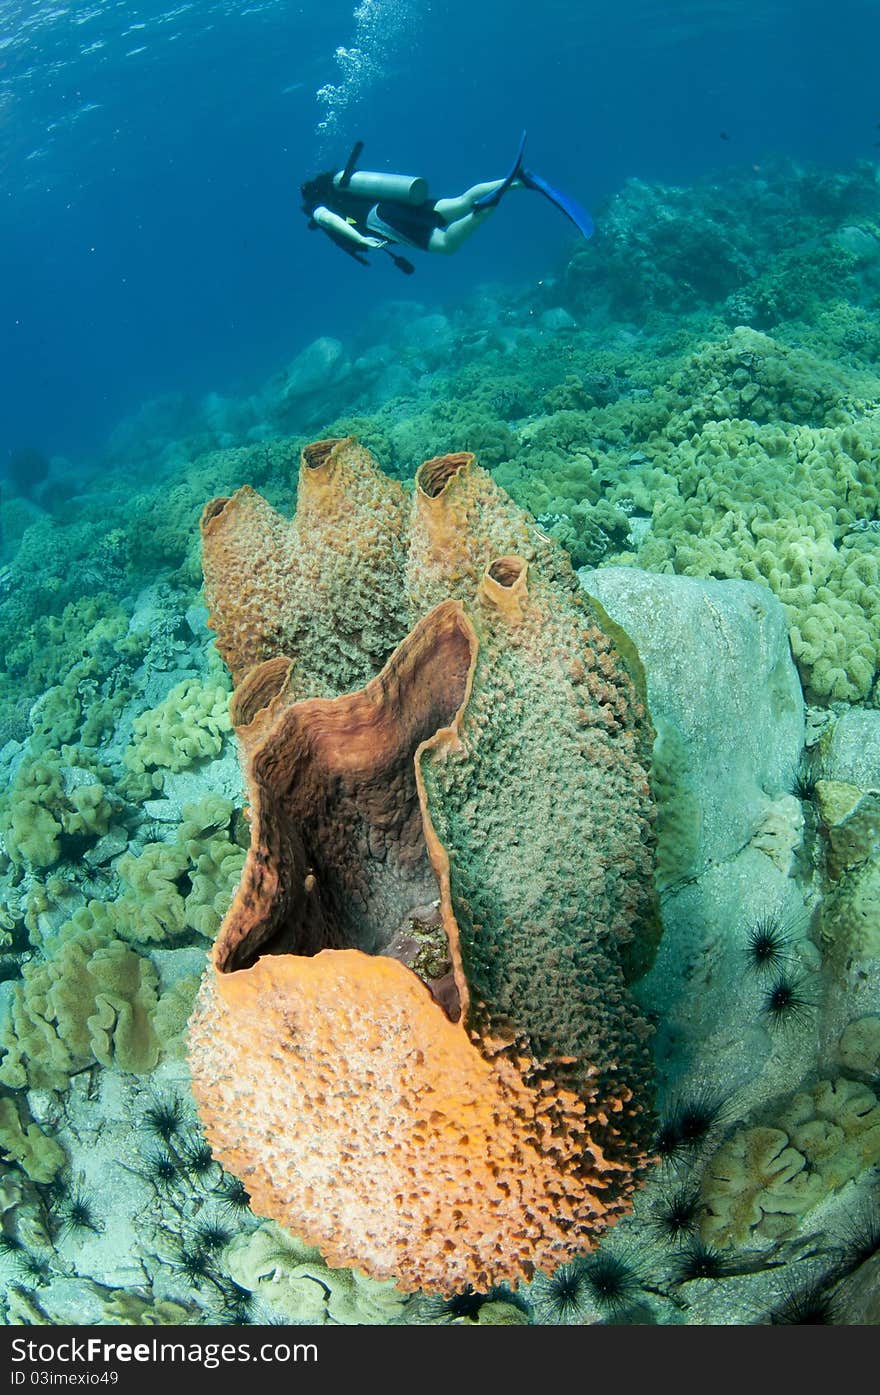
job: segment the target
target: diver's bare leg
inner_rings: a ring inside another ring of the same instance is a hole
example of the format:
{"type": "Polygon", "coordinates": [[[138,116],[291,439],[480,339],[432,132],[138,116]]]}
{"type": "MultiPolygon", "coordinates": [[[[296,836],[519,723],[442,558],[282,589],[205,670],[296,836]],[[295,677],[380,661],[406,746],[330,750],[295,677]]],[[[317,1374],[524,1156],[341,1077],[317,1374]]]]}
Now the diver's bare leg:
{"type": "Polygon", "coordinates": [[[444,254],[450,254],[458,250],[464,241],[472,235],[482,223],[496,211],[494,205],[484,209],[470,212],[444,228],[436,228],[431,232],[427,250],[444,254]]]}
{"type": "MultiPolygon", "coordinates": [[[[431,234],[428,246],[428,251],[450,254],[456,251],[495,210],[495,205],[475,210],[473,205],[482,198],[497,191],[506,181],[496,180],[475,185],[458,197],[436,200],[435,209],[446,221],[447,227],[435,229],[431,234]]],[[[518,179],[510,187],[522,187],[518,179]]]]}
{"type": "Polygon", "coordinates": [[[475,203],[482,198],[496,192],[503,185],[504,180],[489,181],[474,186],[461,195],[453,198],[439,199],[435,202],[436,211],[448,223],[453,223],[471,212],[475,203]]]}

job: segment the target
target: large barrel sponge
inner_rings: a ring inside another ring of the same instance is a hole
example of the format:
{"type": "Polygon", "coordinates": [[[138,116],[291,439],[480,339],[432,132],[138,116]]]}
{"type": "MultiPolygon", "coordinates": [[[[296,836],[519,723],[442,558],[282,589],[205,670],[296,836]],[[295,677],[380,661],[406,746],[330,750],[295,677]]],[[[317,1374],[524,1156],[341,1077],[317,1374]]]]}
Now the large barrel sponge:
{"type": "Polygon", "coordinates": [[[321,1249],[329,1263],[442,1294],[528,1277],[590,1247],[625,1210],[650,1161],[653,1116],[648,1026],[627,988],[650,965],[659,931],[652,877],[653,813],[648,777],[652,734],[637,657],[583,596],[563,552],[463,453],[421,465],[411,502],[353,439],[317,443],[303,451],[296,518],[290,525],[250,491],[207,504],[201,527],[210,619],[237,684],[231,705],[249,788],[252,839],[240,886],[219,933],[190,1027],[190,1061],[203,1126],[220,1162],[244,1181],[255,1209],[321,1249]],[[321,586],[315,581],[314,556],[333,559],[321,586]]]}

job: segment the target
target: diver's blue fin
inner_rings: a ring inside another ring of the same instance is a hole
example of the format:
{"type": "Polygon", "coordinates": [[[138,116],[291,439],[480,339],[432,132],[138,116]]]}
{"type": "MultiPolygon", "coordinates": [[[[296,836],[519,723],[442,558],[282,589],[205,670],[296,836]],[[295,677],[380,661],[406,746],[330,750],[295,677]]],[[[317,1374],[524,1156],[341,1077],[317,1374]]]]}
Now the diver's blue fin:
{"type": "Polygon", "coordinates": [[[526,187],[540,192],[562,211],[574,224],[585,238],[590,238],[595,230],[592,216],[572,198],[556,188],[538,174],[519,168],[518,176],[526,187]]]}
{"type": "Polygon", "coordinates": [[[476,201],[472,206],[473,210],[480,210],[496,206],[504,194],[521,174],[521,163],[527,136],[527,132],[523,131],[517,151],[515,160],[508,174],[497,189],[476,201]]]}
{"type": "Polygon", "coordinates": [[[527,134],[524,130],[521,137],[515,160],[508,174],[495,190],[477,200],[472,206],[475,211],[491,208],[496,206],[515,181],[519,181],[524,187],[540,192],[560,209],[574,224],[585,238],[592,237],[594,225],[591,215],[572,198],[556,188],[541,176],[522,167],[522,160],[527,134]]]}

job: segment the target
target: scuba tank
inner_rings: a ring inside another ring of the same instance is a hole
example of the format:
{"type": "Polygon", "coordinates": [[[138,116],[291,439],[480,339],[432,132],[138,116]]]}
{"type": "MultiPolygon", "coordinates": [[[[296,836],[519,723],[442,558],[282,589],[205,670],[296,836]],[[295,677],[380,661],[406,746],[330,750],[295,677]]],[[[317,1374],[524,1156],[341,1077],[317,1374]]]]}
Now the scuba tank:
{"type": "Polygon", "coordinates": [[[428,196],[428,182],[422,177],[356,170],[355,166],[363,147],[363,141],[358,141],[353,148],[344,169],[333,176],[333,183],[336,188],[347,190],[356,195],[410,205],[424,204],[428,196]]]}

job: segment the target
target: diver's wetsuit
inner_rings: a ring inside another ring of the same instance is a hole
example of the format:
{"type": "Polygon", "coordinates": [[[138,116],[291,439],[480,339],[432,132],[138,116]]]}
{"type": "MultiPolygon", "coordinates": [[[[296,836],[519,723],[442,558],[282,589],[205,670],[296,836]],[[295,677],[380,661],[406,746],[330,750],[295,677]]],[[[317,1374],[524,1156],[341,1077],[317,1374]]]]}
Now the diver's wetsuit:
{"type": "MultiPolygon", "coordinates": [[[[340,219],[355,233],[365,240],[365,247],[382,247],[390,243],[401,243],[426,251],[433,231],[446,227],[446,221],[436,209],[436,201],[429,199],[415,205],[381,200],[334,185],[332,175],[328,173],[318,176],[303,187],[303,211],[310,218],[310,227],[319,227],[340,247],[358,260],[364,261],[358,250],[358,243],[347,230],[335,226],[323,216],[328,213],[340,219]]],[[[398,265],[408,271],[412,265],[399,258],[398,265]]]]}
{"type": "Polygon", "coordinates": [[[369,196],[356,194],[343,188],[332,187],[314,208],[308,211],[314,216],[317,207],[322,206],[337,214],[364,236],[377,236],[387,241],[402,242],[422,250],[426,250],[432,231],[445,226],[445,220],[436,211],[434,200],[428,200],[418,206],[386,201],[377,201],[369,196]]]}
{"type": "Polygon", "coordinates": [[[367,215],[366,222],[370,232],[423,250],[427,250],[433,230],[446,227],[446,221],[437,210],[435,200],[426,200],[422,205],[410,205],[381,201],[373,206],[367,215]]]}

